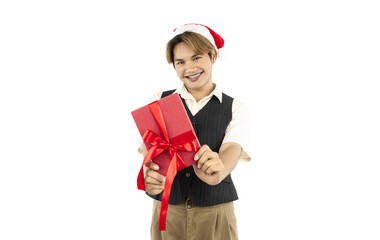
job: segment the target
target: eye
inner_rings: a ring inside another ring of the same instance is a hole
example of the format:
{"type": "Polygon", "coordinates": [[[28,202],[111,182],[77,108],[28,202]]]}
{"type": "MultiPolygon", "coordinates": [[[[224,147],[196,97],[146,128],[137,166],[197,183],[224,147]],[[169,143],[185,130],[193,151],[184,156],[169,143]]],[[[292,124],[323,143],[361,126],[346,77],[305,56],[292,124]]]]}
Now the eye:
{"type": "Polygon", "coordinates": [[[196,57],[195,56],[194,61],[196,61],[200,59],[202,58],[200,57],[196,57]]]}
{"type": "Polygon", "coordinates": [[[178,60],[177,65],[181,65],[185,63],[183,61],[179,61],[178,60]]]}

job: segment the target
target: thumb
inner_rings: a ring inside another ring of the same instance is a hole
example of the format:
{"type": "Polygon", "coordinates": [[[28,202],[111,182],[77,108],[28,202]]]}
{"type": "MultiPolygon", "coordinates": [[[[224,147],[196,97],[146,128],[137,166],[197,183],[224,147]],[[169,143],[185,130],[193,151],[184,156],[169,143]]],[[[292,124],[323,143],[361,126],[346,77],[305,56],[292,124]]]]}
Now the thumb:
{"type": "Polygon", "coordinates": [[[146,167],[154,170],[158,170],[159,168],[160,167],[156,164],[151,161],[153,160],[151,160],[145,164],[146,167]]]}

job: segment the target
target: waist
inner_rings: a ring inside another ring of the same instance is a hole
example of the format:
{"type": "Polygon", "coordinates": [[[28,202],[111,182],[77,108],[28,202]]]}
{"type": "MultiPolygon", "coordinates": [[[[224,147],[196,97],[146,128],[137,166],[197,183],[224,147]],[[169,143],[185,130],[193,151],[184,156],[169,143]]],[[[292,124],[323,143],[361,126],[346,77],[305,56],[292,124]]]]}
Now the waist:
{"type": "Polygon", "coordinates": [[[189,198],[184,199],[181,203],[174,205],[169,204],[170,209],[171,208],[178,209],[191,210],[189,209],[196,210],[204,210],[217,208],[221,208],[232,207],[232,209],[234,205],[233,201],[218,204],[209,206],[198,206],[192,202],[189,198]]]}

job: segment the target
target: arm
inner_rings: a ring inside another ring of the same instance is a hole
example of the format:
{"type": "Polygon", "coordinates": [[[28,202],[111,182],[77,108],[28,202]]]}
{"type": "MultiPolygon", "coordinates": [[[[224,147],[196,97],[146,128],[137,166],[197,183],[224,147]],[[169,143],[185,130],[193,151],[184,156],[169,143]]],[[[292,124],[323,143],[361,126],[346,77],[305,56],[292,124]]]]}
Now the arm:
{"type": "Polygon", "coordinates": [[[242,150],[241,146],[239,144],[231,142],[222,144],[219,153],[211,151],[211,150],[207,145],[203,145],[198,151],[195,156],[195,160],[198,160],[198,163],[193,165],[194,170],[196,174],[201,180],[210,185],[214,185],[218,184],[230,174],[237,164],[239,160],[242,150]]]}

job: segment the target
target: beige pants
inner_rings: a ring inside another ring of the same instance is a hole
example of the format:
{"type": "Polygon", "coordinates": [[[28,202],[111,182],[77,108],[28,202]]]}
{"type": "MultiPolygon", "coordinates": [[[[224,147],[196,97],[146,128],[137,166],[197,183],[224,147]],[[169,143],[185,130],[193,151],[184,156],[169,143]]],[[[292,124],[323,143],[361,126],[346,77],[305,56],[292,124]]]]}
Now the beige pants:
{"type": "Polygon", "coordinates": [[[154,199],[153,208],[151,230],[151,239],[154,240],[238,240],[236,218],[234,212],[234,207],[233,202],[225,203],[208,207],[200,207],[196,206],[187,200],[178,205],[169,205],[167,216],[166,227],[166,231],[159,231],[159,219],[161,202],[154,199]]]}

